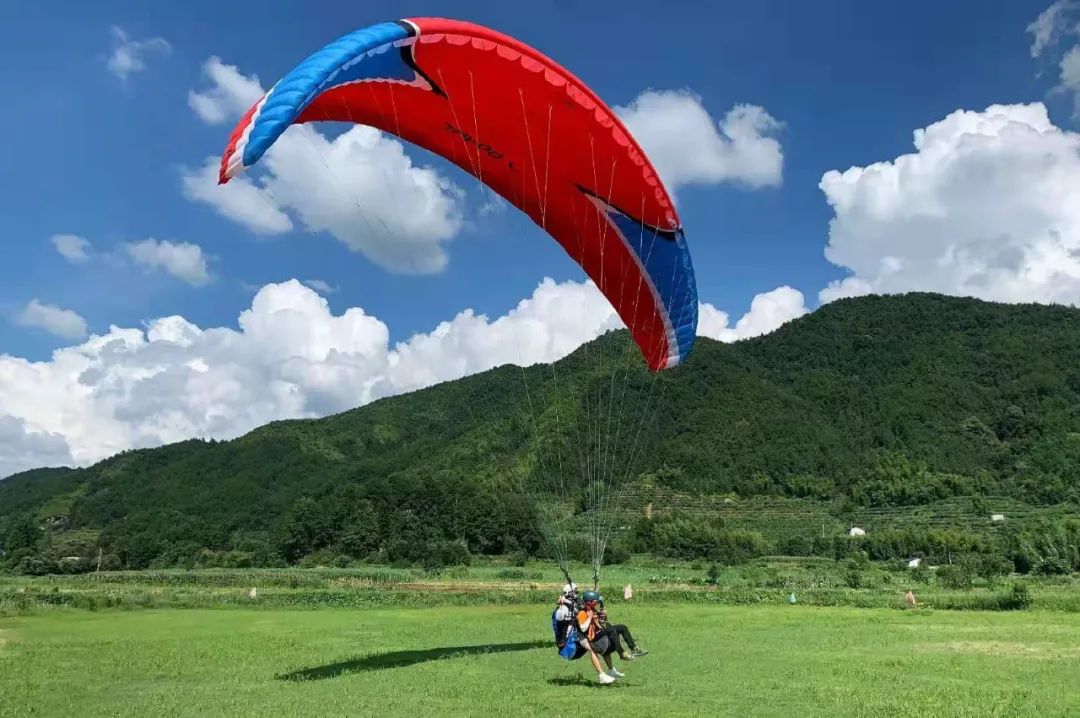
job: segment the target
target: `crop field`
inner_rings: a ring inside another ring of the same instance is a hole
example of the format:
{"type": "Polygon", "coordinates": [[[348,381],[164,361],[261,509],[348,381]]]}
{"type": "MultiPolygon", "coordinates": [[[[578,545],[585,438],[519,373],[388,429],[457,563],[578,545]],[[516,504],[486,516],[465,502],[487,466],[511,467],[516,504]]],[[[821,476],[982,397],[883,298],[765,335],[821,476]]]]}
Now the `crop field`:
{"type": "Polygon", "coordinates": [[[612,606],[612,617],[629,624],[650,655],[621,666],[627,677],[602,687],[586,659],[568,663],[556,655],[550,641],[550,605],[443,606],[434,608],[310,609],[172,609],[88,611],[62,608],[0,618],[0,715],[158,716],[203,715],[301,716],[374,715],[677,715],[788,716],[947,715],[952,716],[1075,715],[1080,713],[1080,614],[1044,611],[996,612],[838,608],[802,606],[737,607],[669,604],[620,604],[612,606]]]}
{"type": "MultiPolygon", "coordinates": [[[[115,608],[345,608],[352,609],[533,604],[550,601],[565,580],[551,563],[535,562],[522,566],[493,562],[434,571],[373,565],[350,568],[272,569],[212,569],[108,572],[37,577],[0,575],[0,617],[59,607],[95,610],[115,608]]],[[[1013,610],[1019,607],[1080,613],[1080,576],[1032,577],[1004,577],[991,583],[977,578],[967,587],[948,586],[930,571],[919,573],[869,564],[857,569],[831,559],[773,557],[738,566],[719,567],[711,580],[705,566],[676,562],[648,561],[637,556],[631,564],[605,567],[601,591],[608,600],[621,601],[625,585],[633,587],[633,604],[680,603],[756,606],[785,604],[794,592],[800,605],[904,609],[904,593],[911,588],[924,608],[959,610],[1013,610]],[[1014,591],[1022,587],[1031,599],[1018,606],[1014,591]]],[[[570,566],[574,578],[587,582],[591,574],[588,566],[576,564],[570,566]]]]}

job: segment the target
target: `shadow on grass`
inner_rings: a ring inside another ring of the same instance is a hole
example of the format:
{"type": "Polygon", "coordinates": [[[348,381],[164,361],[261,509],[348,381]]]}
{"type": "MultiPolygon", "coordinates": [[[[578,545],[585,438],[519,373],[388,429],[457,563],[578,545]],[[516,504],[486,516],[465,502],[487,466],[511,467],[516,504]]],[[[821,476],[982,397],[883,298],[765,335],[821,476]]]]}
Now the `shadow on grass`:
{"type": "Polygon", "coordinates": [[[613,684],[601,684],[594,678],[590,680],[581,675],[576,675],[572,676],[558,677],[548,679],[547,683],[551,685],[563,687],[580,687],[609,689],[615,689],[625,687],[625,684],[621,684],[617,682],[613,684]]]}
{"type": "Polygon", "coordinates": [[[330,679],[344,674],[404,667],[422,663],[466,656],[525,651],[552,647],[551,641],[533,641],[529,642],[448,647],[389,652],[373,654],[358,658],[315,667],[302,669],[276,676],[279,680],[292,681],[304,681],[330,679]]]}

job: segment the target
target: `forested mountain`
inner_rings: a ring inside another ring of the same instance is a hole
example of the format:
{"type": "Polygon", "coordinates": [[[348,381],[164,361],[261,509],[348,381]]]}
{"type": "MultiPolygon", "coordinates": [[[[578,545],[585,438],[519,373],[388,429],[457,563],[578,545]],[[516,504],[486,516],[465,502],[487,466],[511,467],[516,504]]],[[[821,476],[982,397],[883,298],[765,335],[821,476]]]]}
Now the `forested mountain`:
{"type": "Polygon", "coordinates": [[[582,491],[590,476],[692,496],[709,495],[792,497],[864,507],[914,506],[959,496],[1007,497],[1034,505],[1080,501],[1080,310],[1044,305],[1004,305],[925,294],[838,300],[763,337],[727,345],[700,338],[687,364],[656,375],[647,372],[624,332],[612,332],[552,366],[504,367],[322,419],[273,423],[230,442],[196,441],[124,453],[83,470],[43,469],[0,480],[0,529],[8,559],[44,550],[34,528],[46,524],[52,553],[107,554],[110,562],[132,567],[197,562],[198,557],[231,552],[253,562],[294,561],[320,548],[355,557],[413,560],[436,551],[537,552],[541,546],[527,490],[582,491]]]}

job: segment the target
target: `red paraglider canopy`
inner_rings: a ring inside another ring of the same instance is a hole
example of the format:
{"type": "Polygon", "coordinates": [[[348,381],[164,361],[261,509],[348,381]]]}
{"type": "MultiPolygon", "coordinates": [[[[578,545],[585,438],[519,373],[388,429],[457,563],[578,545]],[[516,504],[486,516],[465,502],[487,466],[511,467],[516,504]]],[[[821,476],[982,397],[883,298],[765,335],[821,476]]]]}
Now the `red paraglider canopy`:
{"type": "Polygon", "coordinates": [[[697,298],[692,267],[679,219],[670,197],[644,153],[612,111],[576,77],[531,47],[494,30],[460,20],[416,18],[373,26],[346,36],[309,57],[271,89],[235,127],[222,160],[222,183],[256,162],[290,124],[318,121],[337,121],[370,125],[439,154],[471,174],[534,219],[580,264],[616,309],[653,370],[674,366],[687,357],[696,334],[697,298]]]}

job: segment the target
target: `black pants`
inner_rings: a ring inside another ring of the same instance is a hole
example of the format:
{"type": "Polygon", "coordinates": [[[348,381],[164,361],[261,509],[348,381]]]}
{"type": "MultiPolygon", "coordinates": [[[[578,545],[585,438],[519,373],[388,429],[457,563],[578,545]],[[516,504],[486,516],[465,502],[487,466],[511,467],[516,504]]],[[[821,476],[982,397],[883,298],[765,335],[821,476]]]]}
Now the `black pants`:
{"type": "MultiPolygon", "coordinates": [[[[597,633],[589,643],[593,651],[602,656],[608,655],[613,652],[621,653],[621,648],[618,643],[618,635],[606,629],[597,633]]],[[[578,652],[575,659],[588,652],[579,645],[578,652]]]]}
{"type": "MultiPolygon", "coordinates": [[[[621,638],[632,651],[636,648],[636,644],[628,627],[624,624],[608,624],[606,627],[610,634],[616,635],[616,642],[621,638]]],[[[619,652],[622,653],[621,646],[619,652]]]]}
{"type": "Polygon", "coordinates": [[[621,656],[624,652],[622,642],[624,639],[627,646],[632,650],[636,647],[634,640],[627,626],[623,624],[606,624],[597,637],[603,637],[607,638],[613,650],[621,656]]]}

